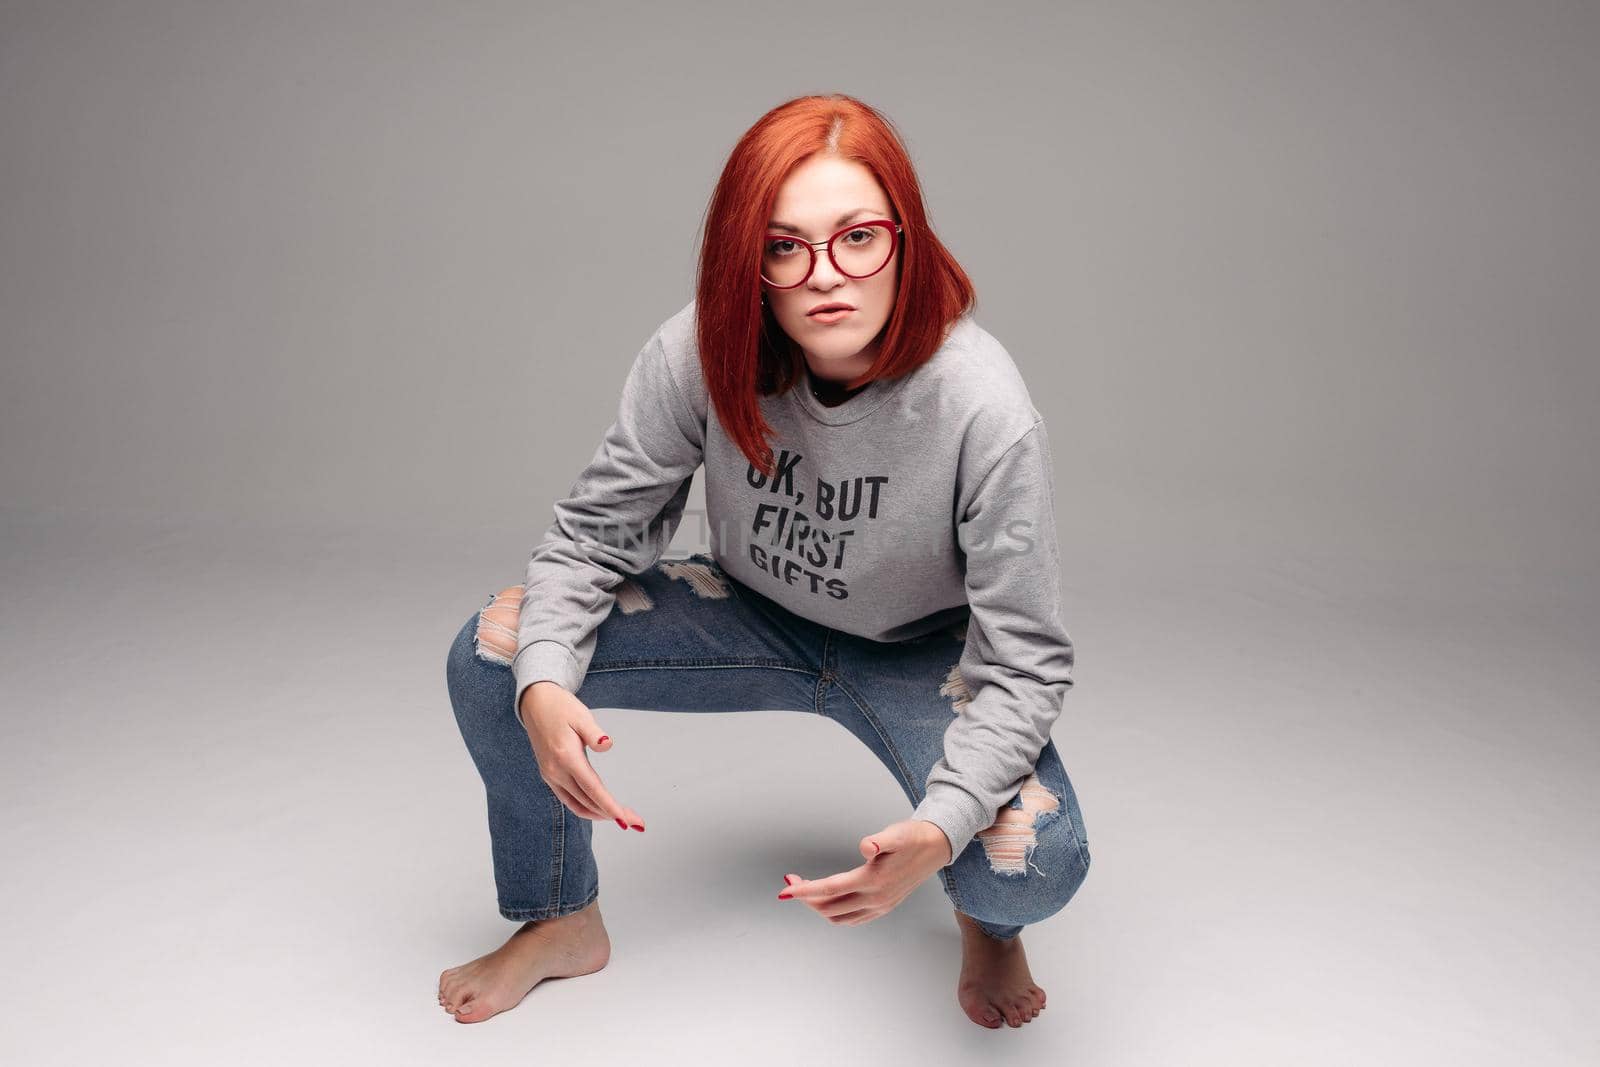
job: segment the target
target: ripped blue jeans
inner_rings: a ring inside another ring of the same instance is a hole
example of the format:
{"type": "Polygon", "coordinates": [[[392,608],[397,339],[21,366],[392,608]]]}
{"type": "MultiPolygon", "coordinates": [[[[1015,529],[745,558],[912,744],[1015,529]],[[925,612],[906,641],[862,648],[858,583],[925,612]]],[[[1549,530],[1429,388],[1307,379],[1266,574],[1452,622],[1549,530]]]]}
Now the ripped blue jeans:
{"type": "MultiPolygon", "coordinates": [[[[729,575],[706,553],[662,561],[618,586],[615,604],[597,630],[594,654],[577,697],[588,707],[690,712],[720,712],[762,709],[810,712],[837,723],[861,740],[892,774],[913,808],[920,801],[929,771],[942,754],[943,735],[968,694],[955,666],[962,650],[965,622],[906,642],[879,643],[849,635],[799,617],[729,575]]],[[[461,627],[448,654],[447,687],[459,728],[486,788],[494,874],[501,915],[519,921],[556,917],[580,910],[597,898],[599,877],[591,846],[592,820],[571,813],[545,784],[514,705],[515,680],[506,657],[478,640],[479,607],[461,627]]],[[[939,875],[955,910],[973,918],[986,935],[1004,941],[1064,908],[1087,875],[1090,857],[1078,801],[1052,740],[1008,806],[939,875]]]]}

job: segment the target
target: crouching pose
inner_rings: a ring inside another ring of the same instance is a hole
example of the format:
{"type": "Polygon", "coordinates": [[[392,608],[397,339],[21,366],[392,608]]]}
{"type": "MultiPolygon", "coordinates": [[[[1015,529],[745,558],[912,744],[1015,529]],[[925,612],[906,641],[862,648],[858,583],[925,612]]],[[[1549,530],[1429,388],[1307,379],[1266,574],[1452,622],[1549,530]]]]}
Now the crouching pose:
{"type": "Polygon", "coordinates": [[[616,419],[528,560],[525,579],[477,602],[448,652],[447,689],[461,733],[485,786],[499,912],[521,925],[499,949],[440,975],[439,1004],[459,1022],[478,1022],[514,1006],[544,978],[596,972],[610,957],[591,838],[595,822],[646,833],[647,819],[612,795],[588,757],[614,747],[591,707],[681,712],[783,710],[815,713],[850,730],[876,755],[909,799],[909,815],[859,839],[860,866],[811,880],[791,871],[774,890],[830,923],[853,925],[884,918],[929,876],[938,875],[963,935],[957,1002],[979,1026],[1022,1026],[1046,1006],[1022,949],[1021,930],[1064,909],[1087,875],[1090,855],[1081,810],[1050,733],[1072,683],[1073,647],[1064,626],[1047,428],[1007,351],[972,318],[973,287],[930,228],[912,166],[888,122],[860,101],[840,95],[794,99],[762,117],[736,145],[711,202],[695,299],[658,326],[628,370],[616,419]],[[703,468],[711,551],[665,559],[696,472],[703,468]]]}

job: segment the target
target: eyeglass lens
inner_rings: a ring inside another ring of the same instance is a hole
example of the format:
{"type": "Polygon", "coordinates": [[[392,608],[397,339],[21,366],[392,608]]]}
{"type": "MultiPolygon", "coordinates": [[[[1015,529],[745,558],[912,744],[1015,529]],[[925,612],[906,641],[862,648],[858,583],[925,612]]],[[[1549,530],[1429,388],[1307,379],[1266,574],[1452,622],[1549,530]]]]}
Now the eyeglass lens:
{"type": "MultiPolygon", "coordinates": [[[[892,253],[894,243],[892,227],[877,223],[868,223],[843,231],[832,238],[829,248],[840,270],[848,276],[860,278],[873,274],[884,266],[892,253]]],[[[797,285],[808,277],[813,251],[799,239],[771,235],[763,240],[762,275],[770,284],[785,287],[797,285]]]]}

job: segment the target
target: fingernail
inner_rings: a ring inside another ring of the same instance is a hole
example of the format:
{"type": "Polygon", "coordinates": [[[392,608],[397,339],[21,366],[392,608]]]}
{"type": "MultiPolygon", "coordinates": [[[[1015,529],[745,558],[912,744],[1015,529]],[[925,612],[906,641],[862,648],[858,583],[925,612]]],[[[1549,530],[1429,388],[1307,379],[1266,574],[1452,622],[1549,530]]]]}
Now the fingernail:
{"type": "Polygon", "coordinates": [[[778,899],[783,900],[791,899],[792,895],[781,891],[778,895],[778,899]]]}
{"type": "Polygon", "coordinates": [[[632,827],[635,831],[644,832],[645,828],[644,826],[637,824],[633,824],[632,827]]]}
{"type": "Polygon", "coordinates": [[[609,735],[602,735],[596,743],[598,745],[603,744],[609,739],[609,735]]]}
{"type": "Polygon", "coordinates": [[[621,818],[616,818],[615,820],[619,827],[625,830],[627,829],[627,824],[621,818]]]}
{"type": "Polygon", "coordinates": [[[793,884],[791,875],[785,874],[784,878],[786,885],[791,885],[793,884]]]}

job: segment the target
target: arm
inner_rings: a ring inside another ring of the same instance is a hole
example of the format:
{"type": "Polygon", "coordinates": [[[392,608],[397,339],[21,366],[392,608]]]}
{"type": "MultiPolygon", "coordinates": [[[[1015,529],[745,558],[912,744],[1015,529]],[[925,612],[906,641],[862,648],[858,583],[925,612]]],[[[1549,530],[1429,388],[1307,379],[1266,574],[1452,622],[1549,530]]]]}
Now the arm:
{"type": "Polygon", "coordinates": [[[516,687],[513,715],[526,688],[537,681],[552,680],[574,694],[580,688],[594,650],[596,629],[615,603],[615,589],[627,575],[642,573],[662,556],[681,520],[693,477],[702,460],[705,425],[697,420],[674,378],[658,330],[638,353],[625,381],[616,419],[567,496],[554,505],[555,519],[528,561],[518,632],[518,649],[512,664],[516,687]]]}
{"type": "Polygon", "coordinates": [[[1051,457],[1044,422],[1038,421],[996,461],[983,479],[957,526],[959,539],[967,558],[965,583],[972,616],[959,669],[971,697],[944,733],[944,754],[928,774],[926,795],[911,816],[936,824],[950,841],[952,862],[979,831],[991,825],[1034,768],[1071,685],[1075,651],[1062,622],[1051,457]]]}

